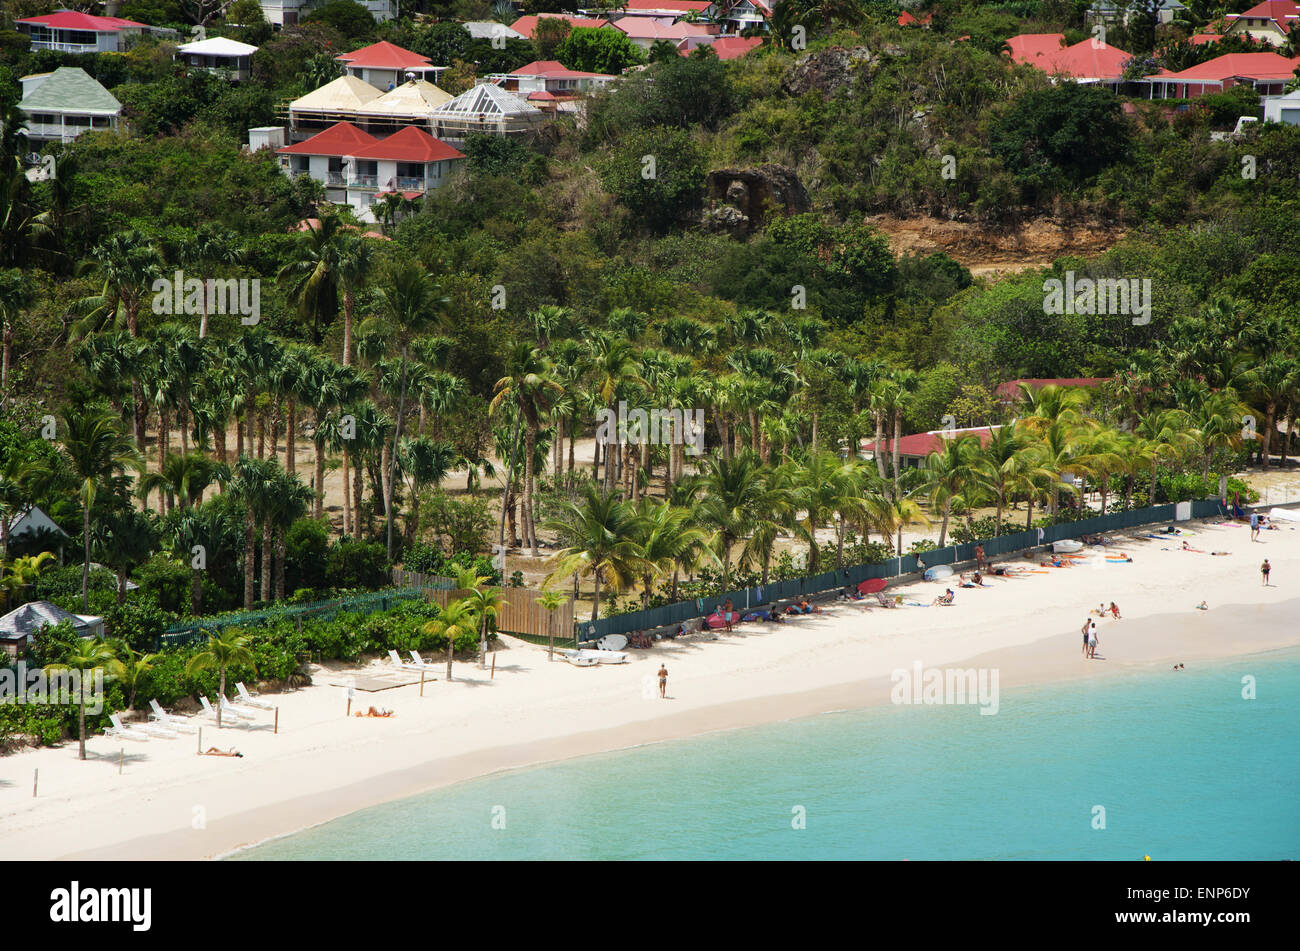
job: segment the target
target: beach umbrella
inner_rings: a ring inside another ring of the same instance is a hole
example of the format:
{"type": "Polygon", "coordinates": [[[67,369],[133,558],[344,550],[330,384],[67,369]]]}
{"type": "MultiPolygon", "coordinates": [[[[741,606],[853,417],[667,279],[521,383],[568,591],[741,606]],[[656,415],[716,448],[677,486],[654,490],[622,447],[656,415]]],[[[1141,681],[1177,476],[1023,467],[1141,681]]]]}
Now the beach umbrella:
{"type": "Polygon", "coordinates": [[[870,594],[877,593],[884,590],[887,585],[887,581],[882,578],[873,578],[862,581],[859,585],[857,589],[860,594],[870,594]]]}

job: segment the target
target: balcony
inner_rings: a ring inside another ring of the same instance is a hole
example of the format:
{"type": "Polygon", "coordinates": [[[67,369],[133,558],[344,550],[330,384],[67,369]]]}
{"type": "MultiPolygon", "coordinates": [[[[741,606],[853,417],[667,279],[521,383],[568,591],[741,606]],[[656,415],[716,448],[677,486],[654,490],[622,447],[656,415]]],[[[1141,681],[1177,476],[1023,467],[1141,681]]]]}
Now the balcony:
{"type": "Polygon", "coordinates": [[[377,175],[354,175],[346,183],[349,188],[377,188],[377,175]]]}
{"type": "Polygon", "coordinates": [[[45,40],[33,38],[31,44],[31,50],[48,50],[67,53],[79,54],[99,52],[97,44],[70,43],[51,40],[45,40]]]}
{"type": "Polygon", "coordinates": [[[342,172],[330,171],[327,175],[327,184],[334,186],[343,186],[347,184],[346,178],[342,172]]]}
{"type": "Polygon", "coordinates": [[[399,177],[395,180],[397,189],[401,191],[424,191],[427,187],[425,181],[422,177],[399,177]]]}
{"type": "MultiPolygon", "coordinates": [[[[30,139],[45,140],[57,140],[65,143],[71,141],[81,134],[92,130],[88,125],[49,123],[38,123],[28,122],[25,127],[26,134],[30,139]]],[[[96,127],[96,131],[106,131],[107,127],[96,127]]]]}

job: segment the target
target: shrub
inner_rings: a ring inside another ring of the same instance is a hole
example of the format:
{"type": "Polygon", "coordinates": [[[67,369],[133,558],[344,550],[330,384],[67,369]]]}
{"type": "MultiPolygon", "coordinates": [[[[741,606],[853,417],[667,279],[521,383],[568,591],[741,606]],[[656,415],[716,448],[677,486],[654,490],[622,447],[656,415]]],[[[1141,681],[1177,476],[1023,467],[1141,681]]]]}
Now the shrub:
{"type": "Polygon", "coordinates": [[[168,555],[159,553],[134,571],[134,580],[140,586],[137,594],[153,600],[165,611],[178,614],[189,611],[192,579],[189,567],[168,555]]]}
{"type": "Polygon", "coordinates": [[[382,587],[389,582],[389,567],[384,546],[376,542],[369,542],[348,538],[343,538],[336,541],[329,551],[325,571],[326,584],[330,587],[352,589],[374,589],[382,587]]]}
{"type": "Polygon", "coordinates": [[[287,588],[296,592],[299,588],[319,588],[325,586],[330,550],[330,540],[328,526],[324,521],[304,518],[294,523],[286,534],[285,576],[287,588]]]}

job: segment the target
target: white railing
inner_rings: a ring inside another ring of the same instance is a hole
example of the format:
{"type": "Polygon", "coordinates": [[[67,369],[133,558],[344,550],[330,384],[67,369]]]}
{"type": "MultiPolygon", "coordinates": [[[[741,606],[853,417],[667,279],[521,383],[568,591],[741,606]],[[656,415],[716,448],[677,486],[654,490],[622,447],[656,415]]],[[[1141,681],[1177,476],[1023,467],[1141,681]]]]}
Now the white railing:
{"type": "Polygon", "coordinates": [[[88,44],[68,43],[49,40],[32,39],[31,46],[32,50],[49,50],[70,53],[94,53],[98,51],[98,44],[88,44]]]}

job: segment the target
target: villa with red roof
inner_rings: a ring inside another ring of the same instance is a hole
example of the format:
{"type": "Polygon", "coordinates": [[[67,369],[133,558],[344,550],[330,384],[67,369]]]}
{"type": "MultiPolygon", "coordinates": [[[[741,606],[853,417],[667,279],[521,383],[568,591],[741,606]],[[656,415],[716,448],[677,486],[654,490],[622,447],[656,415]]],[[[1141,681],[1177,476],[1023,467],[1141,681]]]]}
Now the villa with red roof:
{"type": "Polygon", "coordinates": [[[1223,17],[1227,24],[1223,35],[1245,35],[1268,43],[1274,46],[1282,46],[1285,42],[1288,31],[1300,21],[1300,6],[1290,0],[1266,0],[1239,14],[1231,14],[1223,17]]]}
{"type": "Polygon", "coordinates": [[[408,126],[381,140],[347,122],[340,122],[305,141],[278,149],[282,170],[291,177],[305,174],[325,186],[327,199],[338,204],[348,204],[360,214],[365,213],[378,195],[396,191],[409,198],[419,197],[445,183],[451,172],[467,156],[416,126],[408,126]]]}
{"type": "Polygon", "coordinates": [[[1130,54],[1118,48],[1090,38],[1069,46],[1061,46],[1064,34],[1024,34],[1008,39],[1007,44],[1011,51],[1011,61],[1021,64],[1031,65],[1051,75],[1069,78],[1080,84],[1099,84],[1116,88],[1121,84],[1124,65],[1132,58],[1130,54]]]}
{"type": "Polygon", "coordinates": [[[772,15],[771,4],[766,0],[740,0],[726,9],[720,18],[725,33],[739,33],[747,28],[756,26],[766,28],[772,15]]]}
{"type": "Polygon", "coordinates": [[[761,37],[743,37],[732,35],[715,38],[711,43],[696,43],[696,37],[688,37],[680,42],[677,47],[680,55],[686,56],[700,45],[709,45],[719,60],[727,60],[738,59],[761,45],[763,41],[761,37]]]}
{"type": "Polygon", "coordinates": [[[507,74],[495,74],[489,77],[490,81],[495,82],[504,89],[532,101],[535,93],[548,93],[550,98],[538,97],[540,101],[551,102],[575,97],[603,87],[617,77],[611,75],[570,70],[557,60],[545,61],[536,61],[507,74]]]}
{"type": "MultiPolygon", "coordinates": [[[[975,436],[979,441],[981,447],[988,446],[993,434],[1000,426],[985,426],[955,429],[937,430],[900,437],[897,442],[900,466],[906,468],[921,467],[932,452],[941,452],[947,441],[964,436],[975,436]]],[[[877,446],[876,440],[863,440],[859,451],[869,460],[874,459],[877,446]]],[[[893,455],[893,440],[886,438],[879,441],[880,452],[888,457],[893,455]]]]}
{"type": "Polygon", "coordinates": [[[30,37],[32,50],[50,50],[75,54],[125,51],[129,38],[139,38],[144,32],[171,33],[171,30],[158,30],[146,24],[124,18],[99,16],[63,9],[53,14],[14,20],[15,31],[30,37]]]}
{"type": "Polygon", "coordinates": [[[554,18],[567,21],[572,28],[601,28],[608,22],[607,20],[572,16],[561,14],[544,14],[522,16],[511,25],[511,29],[530,39],[534,39],[537,26],[541,19],[554,18]]]}
{"type": "Polygon", "coordinates": [[[1300,64],[1300,57],[1288,58],[1272,52],[1227,54],[1178,72],[1164,71],[1148,76],[1143,80],[1149,87],[1149,98],[1192,98],[1209,93],[1218,93],[1239,84],[1250,84],[1261,96],[1280,95],[1300,64]]]}
{"type": "Polygon", "coordinates": [[[412,78],[427,80],[436,84],[438,74],[449,67],[443,66],[434,66],[429,58],[386,41],[381,41],[354,51],[336,56],[336,60],[344,64],[345,74],[360,79],[381,90],[391,90],[412,78]]]}
{"type": "Polygon", "coordinates": [[[694,37],[697,45],[709,42],[708,38],[717,35],[721,32],[720,26],[713,24],[699,24],[684,22],[665,24],[653,18],[631,16],[621,18],[608,24],[608,28],[620,30],[636,45],[648,51],[655,42],[662,40],[670,42],[675,45],[694,37]]]}

